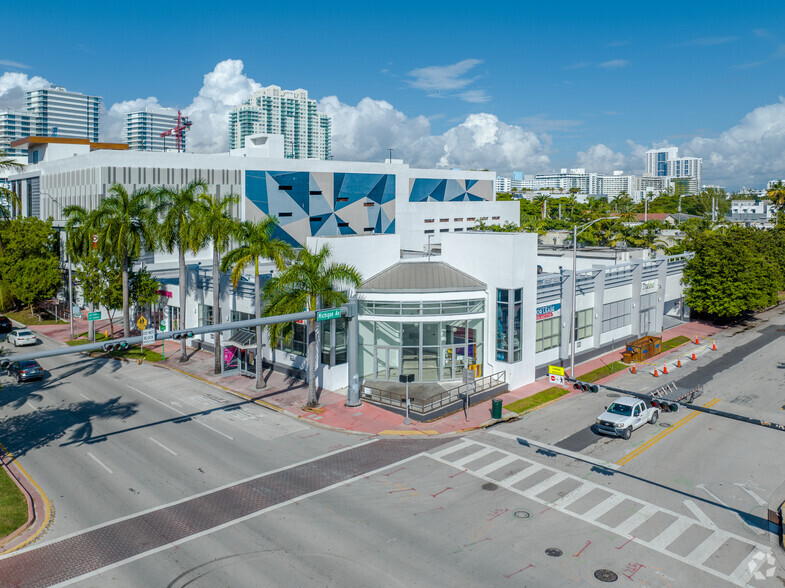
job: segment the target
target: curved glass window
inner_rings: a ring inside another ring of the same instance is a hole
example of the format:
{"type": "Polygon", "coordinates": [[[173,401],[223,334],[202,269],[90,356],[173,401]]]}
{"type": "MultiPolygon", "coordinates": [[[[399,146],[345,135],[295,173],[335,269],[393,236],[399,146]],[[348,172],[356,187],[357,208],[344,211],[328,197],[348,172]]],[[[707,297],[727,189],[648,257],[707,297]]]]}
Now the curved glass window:
{"type": "Polygon", "coordinates": [[[478,313],[485,313],[485,299],[469,299],[471,300],[410,302],[394,302],[360,301],[359,315],[384,316],[439,315],[454,315],[478,313]]]}

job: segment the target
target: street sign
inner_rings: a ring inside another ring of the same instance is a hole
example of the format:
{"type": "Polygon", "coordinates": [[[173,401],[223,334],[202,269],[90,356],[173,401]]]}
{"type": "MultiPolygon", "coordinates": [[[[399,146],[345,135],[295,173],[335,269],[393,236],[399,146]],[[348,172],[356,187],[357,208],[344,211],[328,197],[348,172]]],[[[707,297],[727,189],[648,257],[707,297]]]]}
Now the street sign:
{"type": "Polygon", "coordinates": [[[549,365],[549,374],[551,374],[559,376],[565,376],[565,369],[562,367],[553,365],[549,365]]]}
{"type": "Polygon", "coordinates": [[[320,310],[316,312],[316,321],[325,321],[335,319],[341,317],[341,309],[339,308],[320,310]]]}
{"type": "Polygon", "coordinates": [[[142,344],[144,345],[153,344],[155,341],[155,331],[154,327],[149,329],[144,329],[142,332],[142,344]]]}
{"type": "Polygon", "coordinates": [[[95,312],[91,312],[87,314],[87,320],[89,321],[93,321],[98,320],[101,318],[101,314],[100,310],[95,312]]]}
{"type": "Polygon", "coordinates": [[[140,316],[136,322],[136,324],[139,330],[144,330],[147,324],[147,320],[142,316],[141,318],[140,316]]]}
{"type": "Polygon", "coordinates": [[[167,329],[167,322],[164,320],[163,319],[160,323],[160,330],[162,331],[166,331],[167,329]]]}
{"type": "Polygon", "coordinates": [[[554,384],[563,386],[565,382],[564,376],[554,375],[555,374],[550,374],[549,378],[551,383],[554,384]]]}
{"type": "Polygon", "coordinates": [[[77,315],[81,313],[81,309],[78,305],[74,304],[72,307],[72,313],[77,315]]]}

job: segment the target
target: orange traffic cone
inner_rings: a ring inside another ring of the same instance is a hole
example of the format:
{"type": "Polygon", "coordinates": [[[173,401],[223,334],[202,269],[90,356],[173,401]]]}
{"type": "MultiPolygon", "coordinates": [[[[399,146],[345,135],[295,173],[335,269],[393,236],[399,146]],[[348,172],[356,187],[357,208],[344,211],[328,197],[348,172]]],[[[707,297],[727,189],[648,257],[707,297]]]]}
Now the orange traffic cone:
{"type": "Polygon", "coordinates": [[[695,344],[699,344],[699,339],[697,335],[696,334],[695,343],[695,344]]]}
{"type": "Polygon", "coordinates": [[[677,361],[677,367],[682,367],[680,359],[680,357],[677,361]]]}
{"type": "Polygon", "coordinates": [[[637,374],[636,367],[634,364],[631,369],[631,373],[633,374],[637,374]]]}
{"type": "Polygon", "coordinates": [[[691,359],[694,360],[696,360],[696,356],[694,351],[692,354],[692,355],[691,359]]]}
{"type": "Polygon", "coordinates": [[[659,377],[659,374],[657,369],[655,367],[653,375],[655,377],[659,377]]]}
{"type": "Polygon", "coordinates": [[[663,374],[667,375],[668,373],[667,364],[665,364],[663,368],[663,374]]]}
{"type": "Polygon", "coordinates": [[[717,350],[716,343],[717,342],[713,341],[712,350],[716,351],[717,350]]]}

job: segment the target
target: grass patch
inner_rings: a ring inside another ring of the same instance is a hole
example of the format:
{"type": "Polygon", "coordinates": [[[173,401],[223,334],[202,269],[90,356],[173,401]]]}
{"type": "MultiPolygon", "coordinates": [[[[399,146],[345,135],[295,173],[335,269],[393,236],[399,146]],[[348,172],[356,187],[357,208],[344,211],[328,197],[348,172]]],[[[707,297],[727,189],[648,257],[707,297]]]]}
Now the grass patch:
{"type": "Polygon", "coordinates": [[[145,361],[157,362],[163,360],[163,355],[153,351],[148,348],[131,347],[125,350],[111,351],[110,356],[131,359],[137,359],[144,358],[145,361]]]}
{"type": "Polygon", "coordinates": [[[526,398],[520,399],[505,406],[504,408],[517,413],[521,413],[551,401],[557,399],[571,391],[568,389],[557,387],[551,387],[526,398]]]}
{"type": "MultiPolygon", "coordinates": [[[[7,312],[3,314],[13,320],[28,326],[61,324],[65,321],[61,320],[55,322],[54,318],[48,319],[44,319],[40,318],[39,314],[34,313],[30,313],[28,308],[7,312]]],[[[40,313],[43,315],[48,315],[48,313],[40,313]]]]}
{"type": "Polygon", "coordinates": [[[28,514],[27,507],[27,503],[23,494],[4,468],[0,468],[0,538],[4,538],[14,532],[26,522],[28,514]]]}
{"type": "MultiPolygon", "coordinates": [[[[78,339],[70,340],[65,341],[67,345],[72,346],[77,346],[86,344],[91,342],[87,337],[88,333],[85,332],[78,335],[78,339]]],[[[95,342],[100,342],[111,338],[106,336],[102,333],[96,332],[95,335],[95,342]]]]}
{"type": "Polygon", "coordinates": [[[581,381],[590,383],[595,382],[608,376],[628,368],[629,366],[619,361],[615,361],[610,364],[601,367],[581,375],[579,375],[577,379],[581,381]]]}
{"type": "Polygon", "coordinates": [[[660,346],[661,352],[665,352],[670,350],[692,340],[685,336],[679,336],[661,343],[660,346]]]}

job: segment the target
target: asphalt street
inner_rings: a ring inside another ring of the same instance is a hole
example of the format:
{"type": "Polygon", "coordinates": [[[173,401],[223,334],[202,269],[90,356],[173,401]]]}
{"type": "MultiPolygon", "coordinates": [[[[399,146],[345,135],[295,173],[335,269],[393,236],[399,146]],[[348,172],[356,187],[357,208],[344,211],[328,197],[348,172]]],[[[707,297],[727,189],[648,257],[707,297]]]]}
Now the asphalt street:
{"type": "MultiPolygon", "coordinates": [[[[51,375],[44,382],[18,385],[5,381],[0,392],[0,439],[48,494],[56,509],[47,533],[30,547],[0,558],[0,585],[155,586],[454,586],[458,585],[605,586],[608,579],[652,586],[781,586],[785,580],[777,536],[767,517],[785,499],[782,448],[785,433],[687,410],[662,415],[658,425],[644,425],[629,441],[596,435],[589,426],[618,393],[605,390],[564,399],[516,421],[460,437],[427,439],[378,439],[329,431],[236,399],[214,388],[160,367],[72,357],[41,361],[51,375]]],[[[718,349],[671,373],[674,380],[688,377],[705,387],[699,402],[725,410],[782,418],[783,365],[778,358],[778,332],[785,318],[774,311],[755,324],[727,330],[717,339],[718,349]]],[[[646,392],[669,381],[643,373],[614,379],[613,387],[646,392]]]]}

